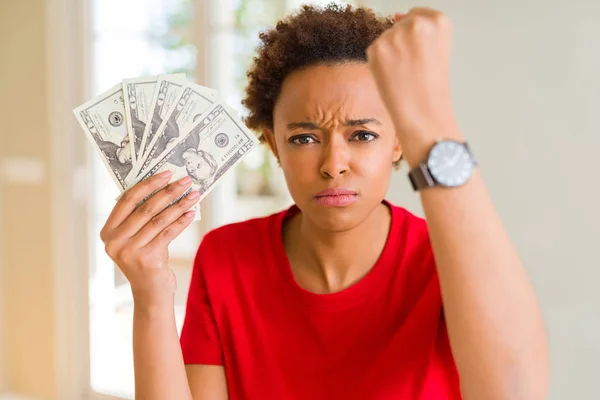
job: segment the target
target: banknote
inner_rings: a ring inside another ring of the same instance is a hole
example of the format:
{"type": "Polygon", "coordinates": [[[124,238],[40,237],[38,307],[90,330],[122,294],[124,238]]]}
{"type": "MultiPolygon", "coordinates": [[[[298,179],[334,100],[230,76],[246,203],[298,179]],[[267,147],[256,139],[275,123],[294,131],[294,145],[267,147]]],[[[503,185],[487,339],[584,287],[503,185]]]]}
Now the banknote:
{"type": "Polygon", "coordinates": [[[148,115],[156,86],[157,76],[144,77],[131,79],[124,79],[122,83],[124,95],[124,102],[126,111],[125,116],[130,142],[134,145],[131,147],[132,151],[132,159],[135,166],[139,153],[148,115]]]}
{"type": "MultiPolygon", "coordinates": [[[[226,173],[235,167],[249,151],[259,143],[256,137],[243,123],[238,112],[224,103],[215,90],[187,81],[184,74],[167,74],[155,76],[127,79],[73,110],[75,116],[121,192],[120,196],[135,184],[167,169],[173,171],[172,182],[185,176],[192,177],[192,185],[184,195],[193,190],[199,191],[201,201],[223,177],[226,173]]],[[[195,220],[201,219],[199,202],[192,208],[196,210],[195,220]]],[[[152,197],[153,192],[144,201],[152,197]]]]}
{"type": "Polygon", "coordinates": [[[174,103],[171,110],[158,128],[140,162],[134,165],[134,171],[129,178],[132,180],[138,180],[140,173],[146,169],[157,159],[167,152],[179,139],[183,135],[188,133],[198,118],[213,104],[216,99],[216,91],[196,84],[191,82],[186,82],[183,86],[177,102],[174,103]]]}
{"type": "Polygon", "coordinates": [[[131,147],[134,151],[132,156],[134,167],[142,154],[141,151],[142,143],[149,115],[150,111],[154,112],[152,107],[155,99],[155,92],[157,99],[159,94],[156,89],[158,79],[164,80],[167,79],[171,82],[183,82],[185,79],[185,73],[178,73],[166,75],[153,76],[130,79],[123,79],[124,100],[126,111],[126,118],[127,126],[130,137],[130,142],[136,145],[131,147]]]}
{"type": "Polygon", "coordinates": [[[128,176],[133,168],[131,145],[125,121],[125,109],[123,92],[121,82],[110,89],[91,100],[73,110],[76,118],[98,153],[121,192],[127,189],[128,176]]]}
{"type": "Polygon", "coordinates": [[[191,177],[193,182],[191,189],[200,191],[200,201],[210,192],[215,184],[229,171],[242,160],[245,155],[258,144],[257,138],[231,111],[228,107],[224,106],[220,101],[216,101],[205,113],[198,118],[187,134],[183,135],[170,149],[145,170],[143,171],[140,180],[146,179],[158,173],[169,170],[173,173],[172,181],[179,179],[187,175],[191,177]]]}
{"type": "MultiPolygon", "coordinates": [[[[150,107],[150,114],[144,132],[142,139],[141,151],[142,157],[147,154],[149,145],[152,143],[157,130],[173,109],[180,96],[182,88],[185,82],[180,79],[180,76],[185,74],[172,74],[159,76],[156,85],[156,89],[150,107]]],[[[207,94],[209,92],[211,97],[216,98],[217,92],[214,90],[206,88],[207,94]]]]}

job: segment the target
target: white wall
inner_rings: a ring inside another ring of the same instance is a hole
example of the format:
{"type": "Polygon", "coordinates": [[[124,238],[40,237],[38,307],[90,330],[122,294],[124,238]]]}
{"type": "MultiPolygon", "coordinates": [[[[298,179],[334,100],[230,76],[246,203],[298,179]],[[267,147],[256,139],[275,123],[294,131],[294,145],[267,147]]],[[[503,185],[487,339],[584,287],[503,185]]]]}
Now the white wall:
{"type": "MultiPolygon", "coordinates": [[[[478,157],[489,189],[535,285],[549,328],[552,363],[551,399],[600,399],[600,302],[600,262],[597,253],[600,236],[600,194],[598,172],[600,168],[600,22],[600,2],[589,0],[475,0],[381,1],[378,10],[404,11],[415,5],[426,5],[445,11],[452,19],[455,31],[453,61],[453,91],[460,125],[478,157]]],[[[390,199],[420,213],[417,198],[408,187],[405,169],[397,175],[389,194],[390,199]]]]}

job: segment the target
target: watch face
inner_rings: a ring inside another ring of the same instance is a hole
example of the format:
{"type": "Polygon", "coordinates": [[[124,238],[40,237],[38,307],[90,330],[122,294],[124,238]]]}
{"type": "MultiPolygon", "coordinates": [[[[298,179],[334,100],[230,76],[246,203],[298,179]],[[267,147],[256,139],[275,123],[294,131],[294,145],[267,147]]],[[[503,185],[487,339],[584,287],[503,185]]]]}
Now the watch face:
{"type": "Polygon", "coordinates": [[[472,176],[474,165],[473,159],[464,144],[452,141],[440,141],[433,147],[428,159],[427,164],[432,177],[440,184],[444,186],[453,187],[459,186],[465,183],[472,176]]]}

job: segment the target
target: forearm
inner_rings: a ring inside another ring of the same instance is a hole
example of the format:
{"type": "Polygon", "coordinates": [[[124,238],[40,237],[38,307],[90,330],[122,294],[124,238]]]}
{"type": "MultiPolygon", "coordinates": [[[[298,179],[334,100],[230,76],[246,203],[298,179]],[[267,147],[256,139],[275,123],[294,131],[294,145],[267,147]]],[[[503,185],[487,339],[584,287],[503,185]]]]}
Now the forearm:
{"type": "Polygon", "coordinates": [[[136,304],[134,307],[133,342],[136,399],[146,400],[181,399],[192,399],[192,397],[187,379],[176,327],[173,304],[167,304],[163,306],[155,306],[151,308],[136,304]]]}
{"type": "MultiPolygon", "coordinates": [[[[542,400],[546,397],[548,382],[548,357],[545,329],[532,286],[492,204],[478,171],[462,187],[422,189],[421,195],[440,281],[443,303],[452,350],[459,370],[464,398],[469,400],[506,399],[542,400]]],[[[441,12],[430,8],[417,7],[409,10],[408,14],[396,14],[394,26],[380,36],[367,50],[367,59],[383,100],[394,124],[398,141],[410,166],[414,167],[425,160],[436,139],[462,139],[453,112],[450,78],[452,25],[448,17],[441,12]]]]}
{"type": "MultiPolygon", "coordinates": [[[[538,303],[524,267],[519,259],[487,192],[480,174],[476,171],[467,184],[458,188],[434,188],[421,191],[421,198],[428,225],[440,282],[445,315],[452,349],[461,378],[461,385],[465,399],[522,399],[533,400],[547,398],[549,362],[545,329],[538,303]]],[[[406,145],[407,156],[413,165],[423,160],[434,140],[414,140],[406,145]]],[[[452,129],[443,136],[461,140],[458,130],[452,129]]]]}

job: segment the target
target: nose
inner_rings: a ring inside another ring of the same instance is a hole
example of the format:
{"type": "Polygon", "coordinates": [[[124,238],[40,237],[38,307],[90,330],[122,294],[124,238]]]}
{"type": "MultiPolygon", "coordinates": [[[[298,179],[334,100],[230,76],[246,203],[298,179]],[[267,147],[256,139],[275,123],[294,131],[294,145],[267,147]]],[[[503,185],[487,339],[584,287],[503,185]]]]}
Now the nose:
{"type": "Polygon", "coordinates": [[[343,135],[337,135],[333,134],[325,147],[323,146],[322,160],[320,168],[320,172],[323,177],[329,179],[335,179],[340,175],[347,174],[349,167],[349,161],[350,151],[343,135]]]}

